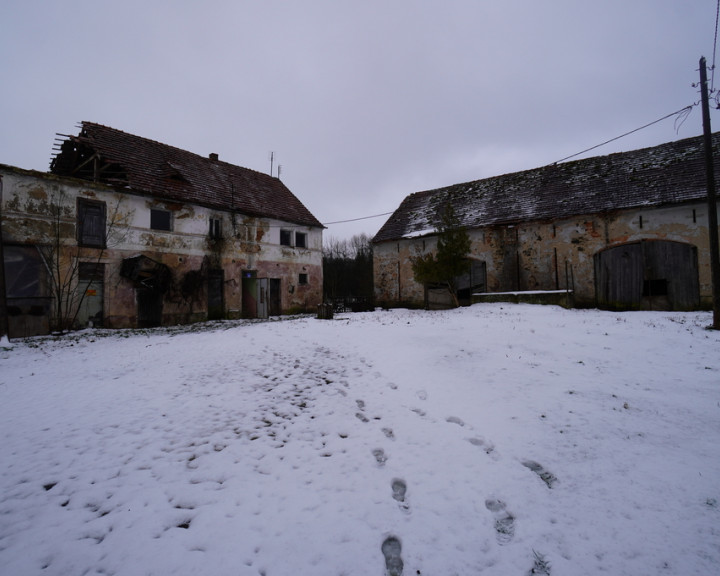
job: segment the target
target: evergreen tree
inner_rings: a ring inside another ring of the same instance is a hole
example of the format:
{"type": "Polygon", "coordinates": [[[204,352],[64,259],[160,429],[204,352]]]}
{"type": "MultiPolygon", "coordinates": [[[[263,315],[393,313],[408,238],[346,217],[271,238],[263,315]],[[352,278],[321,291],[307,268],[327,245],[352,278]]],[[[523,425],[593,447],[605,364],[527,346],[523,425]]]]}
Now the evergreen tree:
{"type": "Polygon", "coordinates": [[[468,271],[470,264],[468,258],[471,246],[470,238],[457,217],[451,204],[448,201],[439,216],[439,223],[436,229],[438,235],[437,248],[436,252],[412,258],[412,267],[415,280],[423,285],[434,284],[439,284],[447,287],[456,306],[460,306],[457,295],[457,279],[468,271]]]}

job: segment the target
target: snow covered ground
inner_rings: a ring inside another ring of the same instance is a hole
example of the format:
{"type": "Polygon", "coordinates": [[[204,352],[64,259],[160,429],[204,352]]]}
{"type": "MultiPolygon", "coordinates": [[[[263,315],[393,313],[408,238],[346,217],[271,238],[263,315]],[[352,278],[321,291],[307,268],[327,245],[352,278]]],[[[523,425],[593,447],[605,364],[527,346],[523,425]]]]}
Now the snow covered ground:
{"type": "Polygon", "coordinates": [[[527,574],[704,575],[720,573],[720,333],[708,330],[710,313],[615,313],[528,305],[488,304],[439,312],[400,310],[341,315],[331,321],[305,317],[264,322],[225,322],[190,328],[133,332],[87,331],[56,340],[37,339],[0,346],[0,574],[11,576],[42,575],[378,575],[527,574]]]}

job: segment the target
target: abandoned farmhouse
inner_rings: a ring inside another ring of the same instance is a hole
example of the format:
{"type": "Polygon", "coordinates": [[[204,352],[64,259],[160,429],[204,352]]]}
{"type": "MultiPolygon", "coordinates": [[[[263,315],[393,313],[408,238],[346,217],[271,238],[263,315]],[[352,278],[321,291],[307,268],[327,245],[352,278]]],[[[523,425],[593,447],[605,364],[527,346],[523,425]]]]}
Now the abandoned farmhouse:
{"type": "MultiPolygon", "coordinates": [[[[596,306],[609,309],[648,309],[687,310],[711,307],[712,297],[707,194],[703,139],[695,137],[644,149],[553,165],[411,194],[404,200],[373,238],[373,266],[376,303],[386,305],[431,305],[442,298],[442,290],[432,290],[413,281],[412,258],[435,250],[441,210],[449,203],[471,241],[469,273],[458,279],[458,295],[464,303],[500,298],[527,297],[534,292],[564,292],[563,301],[576,306],[596,306]]],[[[720,150],[720,133],[713,134],[713,154],[716,159],[720,150]]],[[[716,160],[716,181],[719,174],[716,160]]]]}
{"type": "Polygon", "coordinates": [[[206,157],[94,123],[82,122],[78,135],[62,137],[48,173],[0,165],[0,235],[4,256],[9,335],[15,337],[46,333],[52,329],[93,325],[114,328],[168,325],[210,319],[266,316],[315,308],[322,300],[322,225],[278,178],[221,161],[215,153],[206,157]]]}

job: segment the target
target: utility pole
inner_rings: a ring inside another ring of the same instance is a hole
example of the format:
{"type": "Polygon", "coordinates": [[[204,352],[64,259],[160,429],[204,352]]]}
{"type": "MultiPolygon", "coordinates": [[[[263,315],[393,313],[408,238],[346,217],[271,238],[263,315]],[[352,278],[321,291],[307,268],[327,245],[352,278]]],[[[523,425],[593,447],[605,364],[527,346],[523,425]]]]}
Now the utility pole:
{"type": "Polygon", "coordinates": [[[3,186],[2,176],[0,176],[0,341],[5,337],[9,337],[9,325],[6,296],[6,287],[4,261],[4,256],[2,230],[2,208],[3,186]]]}
{"type": "Polygon", "coordinates": [[[712,328],[720,331],[720,250],[718,240],[718,225],[712,142],[707,83],[706,61],[704,57],[700,57],[700,82],[706,171],[708,207],[708,226],[711,266],[713,313],[713,321],[712,328]]]}

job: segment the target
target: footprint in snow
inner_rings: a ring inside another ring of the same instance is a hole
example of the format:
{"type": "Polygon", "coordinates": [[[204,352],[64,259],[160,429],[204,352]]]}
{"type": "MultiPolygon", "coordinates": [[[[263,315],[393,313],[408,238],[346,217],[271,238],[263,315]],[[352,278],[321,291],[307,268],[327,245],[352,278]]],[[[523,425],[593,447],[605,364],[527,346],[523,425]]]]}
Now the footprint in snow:
{"type": "Polygon", "coordinates": [[[465,425],[464,421],[460,418],[455,416],[451,416],[446,418],[446,422],[456,424],[462,427],[465,425]]]}
{"type": "Polygon", "coordinates": [[[543,482],[547,485],[548,488],[552,489],[555,482],[557,482],[557,478],[553,474],[548,471],[541,465],[534,461],[529,460],[521,462],[523,465],[538,475],[543,482]]]}
{"type": "Polygon", "coordinates": [[[467,439],[472,445],[483,448],[486,454],[491,454],[494,450],[494,445],[490,442],[485,441],[483,438],[477,437],[472,437],[467,439]]]}
{"type": "Polygon", "coordinates": [[[378,448],[373,450],[372,453],[376,461],[379,466],[383,466],[387,460],[388,459],[383,449],[378,448]]]}
{"type": "Polygon", "coordinates": [[[503,501],[494,499],[487,499],[485,502],[486,508],[495,516],[495,528],[497,535],[498,544],[503,545],[508,544],[514,536],[514,517],[506,510],[506,505],[503,501]]]}
{"type": "Polygon", "coordinates": [[[403,571],[404,564],[401,555],[401,543],[399,539],[393,536],[390,536],[382,542],[381,550],[385,559],[386,567],[388,576],[401,576],[403,571]]]}
{"type": "Polygon", "coordinates": [[[409,505],[406,500],[406,496],[407,488],[406,483],[401,479],[394,479],[391,485],[392,491],[392,495],[393,499],[397,501],[400,508],[404,511],[409,511],[409,505]]]}

